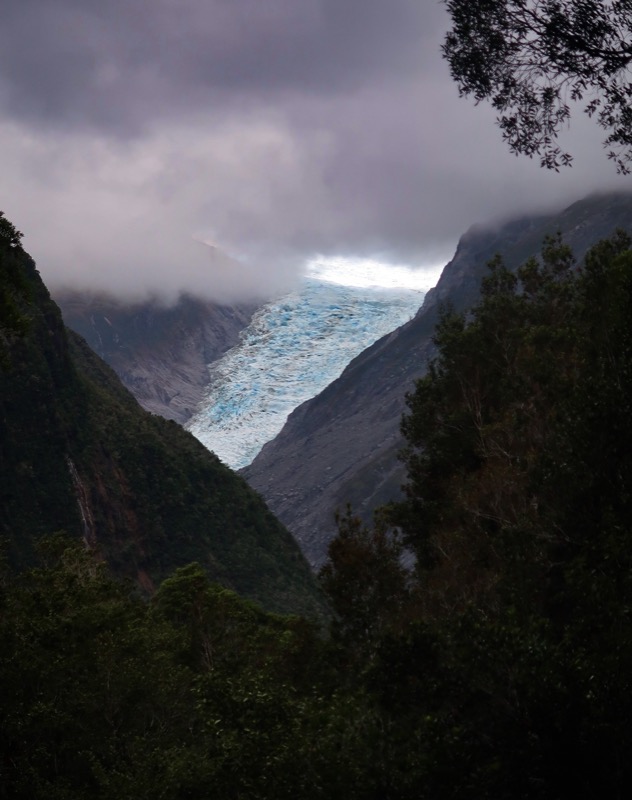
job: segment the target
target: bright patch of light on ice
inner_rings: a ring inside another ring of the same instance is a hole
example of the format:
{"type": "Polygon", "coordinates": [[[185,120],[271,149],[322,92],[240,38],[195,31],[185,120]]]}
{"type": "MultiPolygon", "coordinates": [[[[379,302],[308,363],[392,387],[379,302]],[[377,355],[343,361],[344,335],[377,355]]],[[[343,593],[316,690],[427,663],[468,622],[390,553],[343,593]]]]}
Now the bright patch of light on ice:
{"type": "Polygon", "coordinates": [[[425,290],[434,284],[429,272],[398,265],[387,265],[374,261],[355,261],[348,259],[320,259],[307,264],[301,288],[262,306],[242,333],[238,344],[209,366],[209,384],[205,398],[187,427],[204,444],[235,470],[249,464],[265,444],[279,433],[290,413],[300,404],[313,397],[339,376],[350,361],[377,340],[411,319],[422,303],[425,290]]]}
{"type": "Polygon", "coordinates": [[[407,289],[419,291],[426,291],[436,285],[443,266],[434,266],[422,268],[415,268],[405,265],[391,264],[372,259],[355,259],[340,257],[317,257],[307,263],[306,272],[309,277],[349,287],[407,289]]]}

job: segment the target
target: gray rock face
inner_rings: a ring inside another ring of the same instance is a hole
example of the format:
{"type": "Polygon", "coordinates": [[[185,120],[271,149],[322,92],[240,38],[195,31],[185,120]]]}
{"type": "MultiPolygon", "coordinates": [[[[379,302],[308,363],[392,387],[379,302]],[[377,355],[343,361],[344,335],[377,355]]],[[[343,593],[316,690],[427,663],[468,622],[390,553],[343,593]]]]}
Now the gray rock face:
{"type": "Polygon", "coordinates": [[[538,254],[545,236],[560,231],[580,260],[591,245],[620,228],[632,230],[632,194],[587,197],[559,214],[524,218],[491,229],[473,228],[461,238],[454,257],[445,268],[436,288],[429,293],[414,319],[374,344],[349,364],[343,374],[320,394],[293,411],[280,434],[265,446],[251,465],[241,471],[251,486],[261,493],[271,509],[298,540],[312,566],[317,567],[325,561],[328,543],[335,534],[334,513],[350,502],[359,515],[369,520],[376,506],[398,498],[405,475],[396,455],[403,444],[399,429],[406,393],[414,388],[415,379],[422,376],[433,353],[432,337],[441,304],[448,302],[457,310],[465,310],[476,302],[488,260],[500,252],[509,268],[516,268],[530,256],[538,254]]]}
{"type": "Polygon", "coordinates": [[[110,297],[79,292],[57,292],[54,298],[61,308],[66,325],[84,337],[92,349],[111,366],[145,409],[183,424],[192,416],[208,384],[208,365],[237,343],[240,333],[249,323],[256,306],[223,306],[185,296],[174,306],[166,307],[154,302],[126,305],[110,297]]]}

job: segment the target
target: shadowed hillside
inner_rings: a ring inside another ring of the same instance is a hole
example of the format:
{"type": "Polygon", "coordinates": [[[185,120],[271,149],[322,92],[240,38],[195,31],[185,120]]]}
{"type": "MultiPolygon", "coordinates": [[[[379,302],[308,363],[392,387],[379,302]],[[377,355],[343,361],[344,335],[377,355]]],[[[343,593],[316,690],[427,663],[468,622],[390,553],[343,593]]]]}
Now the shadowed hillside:
{"type": "MultiPolygon", "coordinates": [[[[30,257],[21,248],[20,237],[0,236],[0,533],[7,541],[8,559],[18,567],[33,563],[35,542],[41,536],[62,529],[100,552],[117,574],[133,579],[149,591],[176,568],[194,560],[201,562],[210,577],[274,610],[317,612],[321,605],[311,574],[291,536],[273,516],[256,493],[178,425],[143,411],[111,370],[87,346],[81,338],[67,330],[30,257]]],[[[2,217],[5,230],[16,230],[2,217]]]]}

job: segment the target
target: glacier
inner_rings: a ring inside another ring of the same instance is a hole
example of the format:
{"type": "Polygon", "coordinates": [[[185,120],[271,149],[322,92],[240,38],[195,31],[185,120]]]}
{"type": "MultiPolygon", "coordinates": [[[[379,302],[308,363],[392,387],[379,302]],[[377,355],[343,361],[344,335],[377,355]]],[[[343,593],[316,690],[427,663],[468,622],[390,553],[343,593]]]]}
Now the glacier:
{"type": "Polygon", "coordinates": [[[436,280],[438,273],[382,264],[375,261],[354,261],[347,259],[314,260],[307,267],[300,286],[294,291],[263,305],[242,333],[238,344],[209,366],[209,382],[204,398],[186,427],[228,466],[238,469],[251,463],[265,443],[277,435],[291,412],[303,402],[313,397],[339,376],[349,362],[374,342],[410,319],[421,305],[425,292],[436,280]]]}

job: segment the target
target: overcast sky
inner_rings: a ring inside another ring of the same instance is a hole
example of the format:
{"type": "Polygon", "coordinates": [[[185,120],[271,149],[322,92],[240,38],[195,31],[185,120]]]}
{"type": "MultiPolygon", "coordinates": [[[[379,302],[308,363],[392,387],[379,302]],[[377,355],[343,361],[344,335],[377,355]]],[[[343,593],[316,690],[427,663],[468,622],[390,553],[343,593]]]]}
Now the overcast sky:
{"type": "Polygon", "coordinates": [[[222,299],[279,289],[314,253],[377,257],[424,268],[449,259],[458,239],[469,225],[524,211],[561,206],[595,189],[632,186],[632,178],[620,178],[602,153],[599,131],[580,119],[565,144],[575,152],[575,167],[560,174],[543,172],[536,162],[510,156],[501,140],[491,111],[460,98],[438,49],[449,22],[439,0],[54,0],[3,0],[0,24],[0,207],[25,234],[24,243],[50,286],[62,283],[126,292],[191,290],[222,299]],[[213,243],[243,263],[238,266],[201,242],[213,243]]]}

